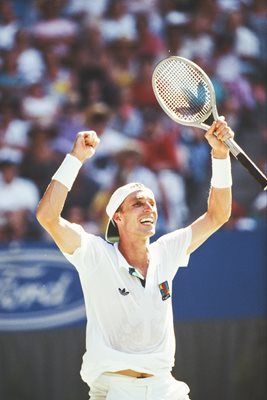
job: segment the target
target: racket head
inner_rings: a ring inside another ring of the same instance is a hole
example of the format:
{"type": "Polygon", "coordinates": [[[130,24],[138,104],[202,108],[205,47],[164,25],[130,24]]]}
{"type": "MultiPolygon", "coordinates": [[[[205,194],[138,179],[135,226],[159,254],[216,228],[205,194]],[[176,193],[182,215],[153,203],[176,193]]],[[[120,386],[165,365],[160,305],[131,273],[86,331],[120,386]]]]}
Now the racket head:
{"type": "Polygon", "coordinates": [[[215,90],[207,74],[195,63],[185,58],[177,56],[171,56],[160,61],[154,69],[152,76],[152,85],[154,93],[161,107],[171,119],[178,123],[189,126],[200,127],[206,130],[210,127],[204,123],[212,113],[215,120],[218,116],[216,105],[215,90]]]}

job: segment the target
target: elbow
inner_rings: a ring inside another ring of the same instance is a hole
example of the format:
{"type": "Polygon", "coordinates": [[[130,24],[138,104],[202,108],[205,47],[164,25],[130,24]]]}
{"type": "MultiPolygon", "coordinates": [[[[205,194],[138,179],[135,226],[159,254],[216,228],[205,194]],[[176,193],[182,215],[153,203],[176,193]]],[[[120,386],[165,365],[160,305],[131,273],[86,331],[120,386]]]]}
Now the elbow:
{"type": "Polygon", "coordinates": [[[231,217],[232,209],[231,204],[228,209],[226,211],[224,216],[224,220],[223,225],[229,221],[231,217]]]}
{"type": "Polygon", "coordinates": [[[230,220],[231,214],[231,210],[228,210],[226,211],[216,215],[216,217],[214,218],[216,226],[218,227],[218,229],[224,225],[230,220]]]}
{"type": "Polygon", "coordinates": [[[228,223],[228,222],[230,219],[230,215],[227,216],[223,219],[221,220],[220,227],[221,227],[227,223],[228,223]]]}
{"type": "Polygon", "coordinates": [[[48,210],[45,207],[44,208],[40,202],[37,208],[36,215],[36,217],[37,221],[41,224],[40,225],[46,229],[50,226],[55,219],[48,210]]]}
{"type": "Polygon", "coordinates": [[[40,203],[37,208],[36,214],[36,218],[38,222],[39,222],[41,226],[45,226],[47,221],[47,219],[48,219],[46,214],[42,208],[41,206],[40,208],[40,203]]]}

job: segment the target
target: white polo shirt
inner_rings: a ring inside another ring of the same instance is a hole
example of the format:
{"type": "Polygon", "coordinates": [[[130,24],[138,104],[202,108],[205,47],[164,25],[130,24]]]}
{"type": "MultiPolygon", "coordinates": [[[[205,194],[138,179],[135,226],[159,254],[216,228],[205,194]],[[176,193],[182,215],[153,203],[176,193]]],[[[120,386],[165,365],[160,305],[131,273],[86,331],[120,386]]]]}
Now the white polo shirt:
{"type": "Polygon", "coordinates": [[[81,372],[82,379],[90,386],[103,372],[111,372],[128,369],[149,373],[157,375],[171,370],[174,364],[175,344],[171,293],[172,289],[172,281],[180,265],[187,266],[189,258],[186,251],[191,241],[191,227],[180,229],[165,235],[150,245],[150,262],[146,279],[146,284],[144,288],[139,278],[130,274],[128,269],[134,267],[129,265],[118,249],[118,244],[112,245],[101,238],[85,232],[80,226],[82,237],[81,246],[71,255],[63,253],[66,258],[77,268],[79,274],[84,297],[87,316],[86,343],[86,353],[84,354],[81,372]]]}

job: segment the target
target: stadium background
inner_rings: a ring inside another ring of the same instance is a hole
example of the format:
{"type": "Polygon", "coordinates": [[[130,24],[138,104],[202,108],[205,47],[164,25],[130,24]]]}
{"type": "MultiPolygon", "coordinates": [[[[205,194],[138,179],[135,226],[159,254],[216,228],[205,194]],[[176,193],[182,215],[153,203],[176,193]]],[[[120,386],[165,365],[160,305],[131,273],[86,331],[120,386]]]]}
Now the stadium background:
{"type": "MultiPolygon", "coordinates": [[[[189,223],[205,210],[210,177],[209,152],[201,131],[176,125],[160,112],[151,88],[151,73],[156,62],[171,54],[183,55],[199,63],[211,77],[216,89],[219,113],[224,114],[236,133],[236,140],[266,173],[266,6],[264,1],[239,0],[172,0],[119,0],[94,2],[83,0],[21,0],[0,1],[0,169],[0,398],[4,400],[88,399],[87,389],[80,379],[79,372],[84,346],[85,324],[78,278],[36,222],[34,212],[39,199],[79,130],[94,129],[102,136],[97,158],[83,168],[70,195],[64,211],[66,217],[81,224],[89,231],[102,235],[106,220],[104,210],[107,197],[115,187],[130,180],[141,180],[155,190],[160,211],[158,235],[189,223]]],[[[228,224],[192,256],[189,268],[179,271],[175,280],[173,300],[177,347],[175,376],[187,382],[191,388],[192,400],[264,400],[266,388],[266,195],[242,167],[233,159],[233,215],[228,224]]]]}

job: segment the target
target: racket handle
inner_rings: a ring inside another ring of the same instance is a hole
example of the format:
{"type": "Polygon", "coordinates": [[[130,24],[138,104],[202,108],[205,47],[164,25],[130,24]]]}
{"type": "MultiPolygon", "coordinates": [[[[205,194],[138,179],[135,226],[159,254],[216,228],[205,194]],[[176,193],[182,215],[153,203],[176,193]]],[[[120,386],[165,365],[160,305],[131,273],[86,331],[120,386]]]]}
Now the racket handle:
{"type": "Polygon", "coordinates": [[[250,159],[245,153],[241,152],[236,157],[238,160],[250,173],[260,184],[263,190],[266,190],[267,188],[267,179],[263,173],[250,159]]]}
{"type": "Polygon", "coordinates": [[[259,183],[264,191],[267,189],[267,178],[263,173],[247,155],[234,140],[230,139],[225,141],[225,143],[229,149],[230,151],[235,157],[248,171],[259,183]]]}

